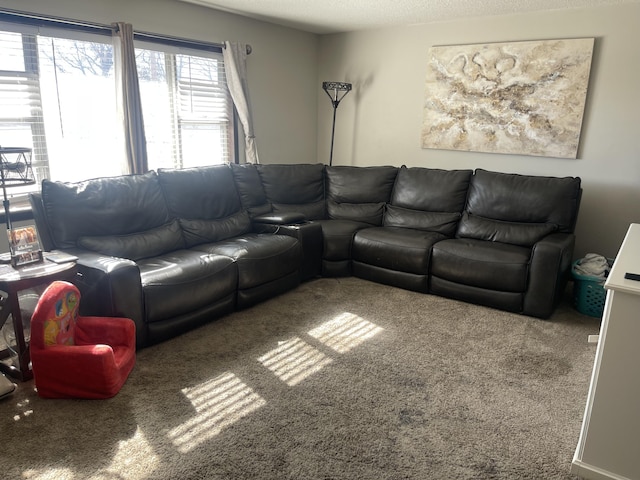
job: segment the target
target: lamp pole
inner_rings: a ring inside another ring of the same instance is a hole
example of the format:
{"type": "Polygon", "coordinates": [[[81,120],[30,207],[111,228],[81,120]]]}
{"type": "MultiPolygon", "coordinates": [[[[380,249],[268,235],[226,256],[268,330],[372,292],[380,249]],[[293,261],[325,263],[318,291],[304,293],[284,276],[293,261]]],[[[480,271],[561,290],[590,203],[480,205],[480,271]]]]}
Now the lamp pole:
{"type": "Polygon", "coordinates": [[[322,87],[329,97],[333,107],[333,116],[331,137],[330,158],[329,165],[332,165],[333,148],[334,144],[335,128],[337,108],[340,102],[344,97],[352,88],[352,84],[343,82],[323,82],[322,87]]]}

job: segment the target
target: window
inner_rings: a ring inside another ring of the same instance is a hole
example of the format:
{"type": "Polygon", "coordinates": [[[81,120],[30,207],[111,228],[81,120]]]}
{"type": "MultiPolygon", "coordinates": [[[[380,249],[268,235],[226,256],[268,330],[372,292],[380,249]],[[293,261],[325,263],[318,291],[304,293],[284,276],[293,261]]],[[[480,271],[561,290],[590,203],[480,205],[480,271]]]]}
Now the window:
{"type": "Polygon", "coordinates": [[[205,57],[201,51],[193,54],[178,53],[165,46],[164,51],[156,49],[162,46],[153,46],[149,48],[136,48],[136,60],[143,107],[149,166],[150,169],[165,168],[182,168],[223,163],[233,161],[232,134],[233,108],[226,84],[221,53],[209,52],[205,57]]]}
{"type": "MultiPolygon", "coordinates": [[[[20,33],[8,32],[0,32],[0,106],[0,146],[7,147],[22,147],[31,148],[36,154],[46,147],[43,131],[44,127],[41,111],[41,100],[35,52],[34,37],[23,37],[20,33]]],[[[34,174],[38,180],[48,176],[48,168],[45,164],[34,162],[34,174]]],[[[7,194],[24,195],[30,187],[17,187],[10,190],[7,194]]]]}
{"type": "MultiPolygon", "coordinates": [[[[0,106],[0,146],[32,148],[36,186],[20,187],[7,192],[13,196],[12,206],[16,206],[29,190],[38,189],[42,179],[70,181],[127,173],[121,124],[118,112],[114,55],[110,30],[98,34],[75,30],[8,23],[0,23],[0,106]]],[[[219,51],[204,51],[175,46],[166,41],[158,43],[137,41],[136,56],[147,142],[149,169],[168,168],[181,168],[234,161],[233,134],[233,107],[226,83],[222,55],[219,51]]]]}
{"type": "MultiPolygon", "coordinates": [[[[0,110],[0,145],[7,147],[27,147],[32,149],[34,172],[38,184],[45,178],[69,181],[124,173],[121,130],[118,123],[112,46],[109,37],[97,37],[91,39],[63,38],[27,32],[0,32],[0,103],[8,107],[0,110]]],[[[26,192],[15,189],[10,192],[14,195],[26,192]]]]}
{"type": "Polygon", "coordinates": [[[50,178],[55,180],[74,181],[103,176],[119,175],[126,172],[126,165],[123,159],[123,138],[118,119],[113,58],[113,48],[107,37],[98,41],[58,38],[38,35],[37,39],[38,49],[38,62],[40,66],[39,82],[42,93],[42,109],[44,121],[44,134],[50,178]]]}

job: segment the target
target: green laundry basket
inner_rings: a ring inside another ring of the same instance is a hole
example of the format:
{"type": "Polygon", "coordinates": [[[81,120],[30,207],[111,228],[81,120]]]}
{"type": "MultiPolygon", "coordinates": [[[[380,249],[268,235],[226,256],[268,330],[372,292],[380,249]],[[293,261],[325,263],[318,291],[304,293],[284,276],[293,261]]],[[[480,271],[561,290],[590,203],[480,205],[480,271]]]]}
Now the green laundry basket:
{"type": "MultiPolygon", "coordinates": [[[[575,267],[581,263],[581,258],[573,263],[572,268],[572,275],[574,279],[574,286],[573,290],[574,298],[574,307],[582,314],[594,317],[602,317],[606,296],[606,291],[604,287],[605,279],[598,277],[583,275],[576,272],[575,267]]],[[[607,259],[610,268],[613,264],[613,259],[607,259]]]]}

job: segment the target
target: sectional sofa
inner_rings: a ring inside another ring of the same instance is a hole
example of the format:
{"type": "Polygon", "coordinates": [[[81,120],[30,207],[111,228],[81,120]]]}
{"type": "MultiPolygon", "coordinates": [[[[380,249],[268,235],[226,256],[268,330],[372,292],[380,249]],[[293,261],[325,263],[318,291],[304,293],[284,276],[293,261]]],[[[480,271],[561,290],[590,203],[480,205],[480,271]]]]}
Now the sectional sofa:
{"type": "Polygon", "coordinates": [[[328,166],[320,164],[271,165],[233,164],[177,170],[162,169],[145,174],[93,179],[76,183],[43,181],[41,193],[30,197],[43,248],[68,251],[78,257],[78,286],[83,296],[83,313],[130,317],[136,322],[138,348],[168,339],[236,309],[245,309],[318,276],[334,277],[351,275],[406,289],[435,294],[541,318],[549,317],[563,294],[570,273],[581,194],[580,179],[517,175],[483,170],[449,170],[384,166],[368,167],[328,166]]]}

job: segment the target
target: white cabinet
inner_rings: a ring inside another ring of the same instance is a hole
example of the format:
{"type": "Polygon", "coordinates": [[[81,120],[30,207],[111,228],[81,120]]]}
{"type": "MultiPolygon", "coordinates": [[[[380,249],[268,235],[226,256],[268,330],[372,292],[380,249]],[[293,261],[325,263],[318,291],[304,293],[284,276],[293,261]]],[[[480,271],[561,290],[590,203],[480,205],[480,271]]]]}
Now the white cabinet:
{"type": "Polygon", "coordinates": [[[605,284],[607,293],[600,334],[580,438],[573,460],[571,471],[585,479],[596,480],[614,479],[619,480],[640,480],[640,282],[623,278],[626,272],[640,273],[640,224],[631,224],[605,284]]]}

